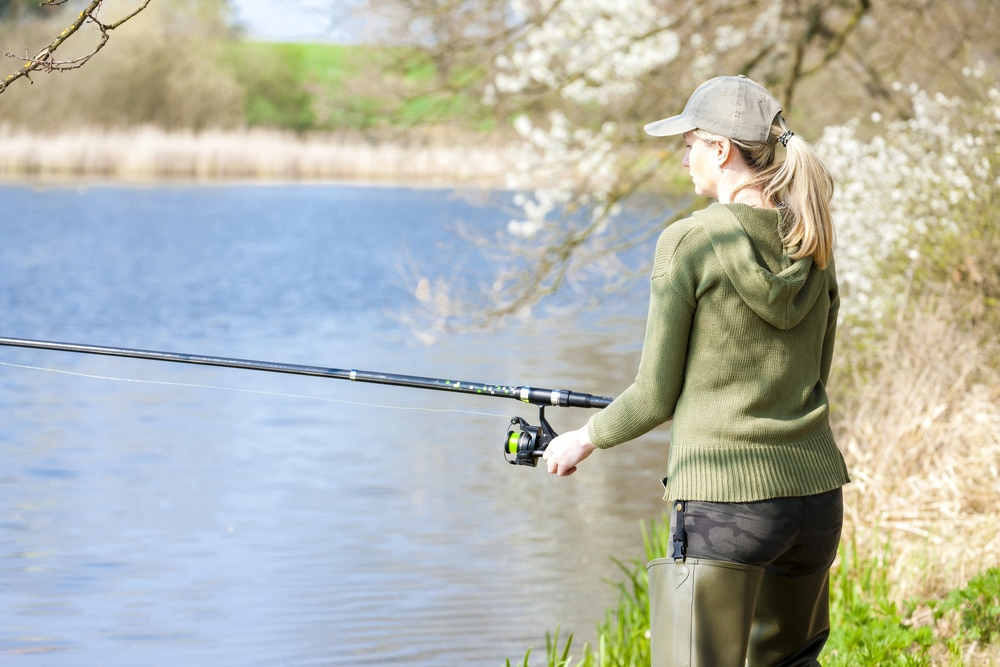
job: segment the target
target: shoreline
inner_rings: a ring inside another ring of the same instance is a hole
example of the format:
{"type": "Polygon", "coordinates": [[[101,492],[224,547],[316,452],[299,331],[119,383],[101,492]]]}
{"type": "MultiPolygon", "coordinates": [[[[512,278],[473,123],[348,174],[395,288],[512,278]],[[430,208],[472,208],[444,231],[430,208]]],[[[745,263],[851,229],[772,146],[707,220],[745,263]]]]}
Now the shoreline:
{"type": "Polygon", "coordinates": [[[473,141],[471,137],[430,137],[423,135],[402,139],[374,139],[357,135],[322,134],[301,136],[286,132],[263,129],[187,131],[172,132],[150,127],[116,130],[98,128],[48,135],[0,126],[0,184],[79,184],[80,180],[134,184],[173,182],[183,183],[326,184],[333,182],[354,185],[509,189],[507,174],[519,163],[519,151],[494,139],[473,141]]]}

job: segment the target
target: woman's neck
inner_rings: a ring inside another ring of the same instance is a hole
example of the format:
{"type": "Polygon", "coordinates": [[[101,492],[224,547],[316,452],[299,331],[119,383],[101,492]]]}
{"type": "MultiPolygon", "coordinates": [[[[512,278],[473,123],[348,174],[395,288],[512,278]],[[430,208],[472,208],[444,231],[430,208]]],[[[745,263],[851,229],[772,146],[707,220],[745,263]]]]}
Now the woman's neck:
{"type": "Polygon", "coordinates": [[[756,189],[751,189],[747,188],[734,191],[726,192],[724,196],[720,196],[720,203],[738,203],[745,204],[754,208],[774,208],[773,204],[765,200],[762,190],[756,189]]]}

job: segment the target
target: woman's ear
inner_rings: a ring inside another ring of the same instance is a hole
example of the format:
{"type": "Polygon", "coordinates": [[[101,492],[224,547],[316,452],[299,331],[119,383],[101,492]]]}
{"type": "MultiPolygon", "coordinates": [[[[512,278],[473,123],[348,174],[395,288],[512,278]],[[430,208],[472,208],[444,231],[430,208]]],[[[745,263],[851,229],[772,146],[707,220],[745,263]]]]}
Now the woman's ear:
{"type": "Polygon", "coordinates": [[[732,142],[728,139],[721,139],[715,143],[715,151],[718,162],[720,168],[725,166],[729,160],[733,152],[732,142]]]}

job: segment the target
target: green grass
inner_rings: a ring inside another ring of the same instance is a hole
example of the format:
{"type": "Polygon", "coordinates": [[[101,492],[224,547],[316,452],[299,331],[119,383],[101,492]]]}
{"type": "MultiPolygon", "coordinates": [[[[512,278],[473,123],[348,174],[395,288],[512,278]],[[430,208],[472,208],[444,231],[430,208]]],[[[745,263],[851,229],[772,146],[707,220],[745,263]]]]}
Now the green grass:
{"type": "MultiPolygon", "coordinates": [[[[859,559],[855,547],[842,544],[839,563],[831,572],[831,603],[832,635],[819,660],[826,667],[920,667],[934,665],[961,665],[966,647],[988,645],[1000,638],[1000,569],[991,568],[970,580],[966,586],[939,598],[898,603],[893,600],[892,583],[879,559],[859,559]]],[[[547,635],[545,661],[530,663],[531,649],[517,665],[557,667],[645,667],[649,665],[648,598],[645,562],[638,559],[627,565],[616,560],[624,575],[623,581],[617,584],[619,596],[617,605],[597,627],[597,648],[584,644],[577,659],[573,657],[572,634],[560,642],[558,631],[547,635]]],[[[666,552],[668,521],[664,518],[642,527],[647,559],[666,552]]]]}
{"type": "Polygon", "coordinates": [[[321,129],[324,120],[317,113],[317,100],[332,95],[335,104],[362,105],[364,100],[339,100],[336,91],[344,88],[345,83],[352,75],[351,61],[357,54],[356,48],[334,45],[239,41],[231,44],[226,54],[226,63],[232,70],[245,91],[244,112],[247,125],[251,127],[265,126],[298,131],[321,129]]]}
{"type": "MultiPolygon", "coordinates": [[[[229,44],[224,62],[244,90],[244,111],[246,124],[251,127],[269,127],[299,132],[341,130],[364,131],[383,128],[405,128],[424,123],[451,123],[475,130],[491,129],[493,122],[475,97],[455,81],[440,81],[434,65],[418,53],[398,48],[317,43],[286,43],[239,41],[229,44]]],[[[475,73],[461,73],[464,85],[475,73]]]]}
{"type": "Polygon", "coordinates": [[[831,614],[833,630],[830,640],[824,650],[823,664],[831,667],[858,665],[912,666],[929,664],[928,651],[935,642],[930,626],[915,627],[909,620],[911,614],[891,600],[891,586],[885,570],[877,561],[859,561],[855,548],[841,548],[841,564],[831,572],[831,614]]]}

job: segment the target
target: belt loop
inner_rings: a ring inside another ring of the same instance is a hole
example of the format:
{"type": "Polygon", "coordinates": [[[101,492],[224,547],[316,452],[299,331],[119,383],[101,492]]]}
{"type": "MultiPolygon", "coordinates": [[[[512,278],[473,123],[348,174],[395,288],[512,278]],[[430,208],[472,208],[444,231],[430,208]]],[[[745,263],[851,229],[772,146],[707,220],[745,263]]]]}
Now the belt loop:
{"type": "Polygon", "coordinates": [[[671,537],[672,551],[671,557],[678,563],[683,562],[685,558],[686,548],[686,532],[684,524],[684,518],[686,507],[686,501],[676,500],[673,505],[674,515],[674,526],[671,537]]]}

